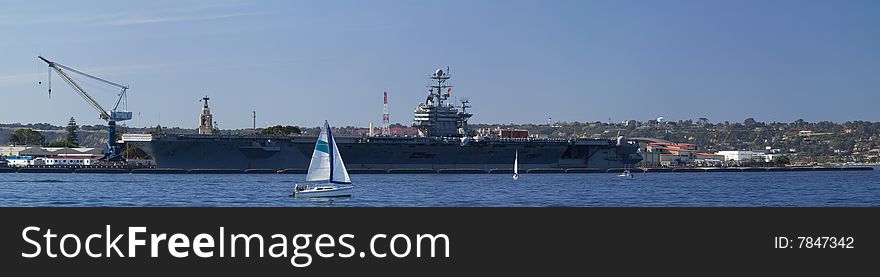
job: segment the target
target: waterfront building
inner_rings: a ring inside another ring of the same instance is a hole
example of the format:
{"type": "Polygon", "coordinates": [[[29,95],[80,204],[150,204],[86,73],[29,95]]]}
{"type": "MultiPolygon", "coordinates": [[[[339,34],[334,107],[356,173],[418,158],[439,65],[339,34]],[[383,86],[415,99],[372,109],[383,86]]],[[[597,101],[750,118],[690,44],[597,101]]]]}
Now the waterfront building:
{"type": "Polygon", "coordinates": [[[33,165],[34,157],[30,156],[4,156],[7,161],[9,167],[21,167],[31,165],[33,165]]]}
{"type": "Polygon", "coordinates": [[[90,158],[84,158],[62,157],[46,157],[44,158],[38,158],[37,161],[41,160],[43,165],[65,165],[63,166],[70,165],[94,165],[97,159],[90,158]]]}
{"type": "Polygon", "coordinates": [[[724,156],[724,160],[728,162],[734,162],[738,163],[742,162],[755,160],[757,158],[761,155],[763,155],[763,153],[752,151],[743,151],[738,150],[734,151],[719,151],[715,154],[724,156]]]}
{"type": "Polygon", "coordinates": [[[699,152],[695,154],[694,164],[698,166],[711,167],[720,167],[726,165],[725,160],[725,156],[716,154],[699,152]]]}
{"type": "Polygon", "coordinates": [[[0,156],[20,156],[43,157],[51,157],[55,156],[60,157],[87,158],[99,158],[104,156],[104,149],[100,148],[79,147],[75,148],[61,147],[24,146],[23,146],[0,146],[0,156]]]}
{"type": "Polygon", "coordinates": [[[662,167],[687,166],[694,165],[698,159],[697,145],[686,143],[677,143],[655,138],[632,138],[632,140],[639,142],[639,153],[642,159],[638,166],[641,167],[662,167]]]}

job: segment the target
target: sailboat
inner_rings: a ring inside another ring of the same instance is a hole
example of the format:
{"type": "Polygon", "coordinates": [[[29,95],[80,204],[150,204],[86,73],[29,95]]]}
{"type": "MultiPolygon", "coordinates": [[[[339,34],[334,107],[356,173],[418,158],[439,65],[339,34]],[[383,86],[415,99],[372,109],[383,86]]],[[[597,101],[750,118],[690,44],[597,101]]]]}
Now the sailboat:
{"type": "Polygon", "coordinates": [[[516,150],[515,155],[515,157],[513,169],[513,180],[518,180],[519,176],[518,171],[518,150],[516,150]]]}
{"type": "Polygon", "coordinates": [[[630,179],[634,178],[634,177],[628,169],[626,170],[624,170],[620,175],[619,173],[618,177],[630,179]]]}
{"type": "Polygon", "coordinates": [[[625,179],[633,179],[634,177],[634,175],[630,172],[629,167],[629,165],[627,165],[626,168],[625,167],[622,173],[617,176],[625,179]]]}
{"type": "Polygon", "coordinates": [[[299,184],[295,184],[294,193],[289,196],[296,197],[346,197],[351,195],[353,189],[349,176],[339,152],[334,138],[330,129],[329,123],[326,121],[317,140],[310,163],[306,179],[307,182],[323,182],[315,185],[306,185],[300,188],[299,184]]]}

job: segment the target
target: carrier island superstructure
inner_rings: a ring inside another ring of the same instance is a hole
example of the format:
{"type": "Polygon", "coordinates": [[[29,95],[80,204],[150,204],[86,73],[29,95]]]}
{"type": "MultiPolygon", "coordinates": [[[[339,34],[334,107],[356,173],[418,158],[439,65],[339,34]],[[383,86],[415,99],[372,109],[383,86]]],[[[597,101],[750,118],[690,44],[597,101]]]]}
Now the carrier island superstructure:
{"type": "MultiPolygon", "coordinates": [[[[476,137],[466,122],[474,115],[468,112],[469,102],[465,100],[458,104],[449,101],[451,85],[446,82],[452,77],[447,70],[437,69],[432,75],[427,98],[415,108],[413,124],[418,130],[420,136],[337,137],[337,144],[348,169],[428,169],[432,170],[479,169],[483,170],[510,169],[517,151],[520,170],[548,168],[557,169],[588,168],[602,169],[615,168],[630,168],[641,160],[637,145],[623,137],[594,139],[476,137]]],[[[125,142],[140,148],[152,157],[159,168],[199,169],[303,169],[308,167],[316,138],[312,136],[236,136],[209,134],[202,127],[199,134],[129,135],[124,137],[125,142]]],[[[211,122],[206,100],[200,118],[203,126],[206,118],[211,122]]]]}

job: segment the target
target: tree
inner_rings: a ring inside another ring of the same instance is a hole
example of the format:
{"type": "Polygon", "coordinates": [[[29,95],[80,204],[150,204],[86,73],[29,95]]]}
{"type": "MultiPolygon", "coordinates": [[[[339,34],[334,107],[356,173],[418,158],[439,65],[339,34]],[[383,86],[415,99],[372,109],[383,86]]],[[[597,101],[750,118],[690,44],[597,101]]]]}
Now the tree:
{"type": "Polygon", "coordinates": [[[161,125],[157,125],[152,131],[148,132],[148,133],[156,135],[160,135],[164,133],[161,125]]]}
{"type": "Polygon", "coordinates": [[[77,133],[77,125],[75,119],[71,117],[68,124],[66,128],[65,128],[67,133],[64,141],[63,141],[67,147],[79,147],[79,143],[77,133]]]}
{"type": "Polygon", "coordinates": [[[778,157],[774,157],[772,161],[773,163],[774,164],[778,166],[783,166],[787,164],[790,164],[790,160],[788,157],[784,156],[776,156],[778,157]]]}
{"type": "Polygon", "coordinates": [[[24,128],[20,129],[17,129],[14,133],[10,135],[10,141],[12,144],[29,145],[41,145],[45,144],[45,137],[40,133],[29,128],[24,128]]]}
{"type": "Polygon", "coordinates": [[[302,130],[297,126],[289,126],[291,125],[284,126],[280,125],[276,125],[260,130],[260,134],[266,136],[288,136],[294,134],[301,134],[302,130]]]}
{"type": "Polygon", "coordinates": [[[70,144],[66,141],[55,141],[46,145],[46,147],[80,147],[77,145],[72,145],[70,144]]]}
{"type": "Polygon", "coordinates": [[[749,128],[752,128],[756,126],[757,124],[756,120],[755,119],[750,117],[744,120],[743,125],[749,128]]]}

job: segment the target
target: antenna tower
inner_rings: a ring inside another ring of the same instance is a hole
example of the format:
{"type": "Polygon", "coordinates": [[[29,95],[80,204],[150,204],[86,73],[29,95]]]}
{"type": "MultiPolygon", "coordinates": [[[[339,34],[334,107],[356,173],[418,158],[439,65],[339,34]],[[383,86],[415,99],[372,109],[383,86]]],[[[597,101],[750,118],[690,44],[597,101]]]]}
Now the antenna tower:
{"type": "Polygon", "coordinates": [[[388,108],[388,94],[386,90],[384,93],[383,105],[382,126],[382,134],[385,135],[391,135],[390,130],[390,116],[388,108]]]}

